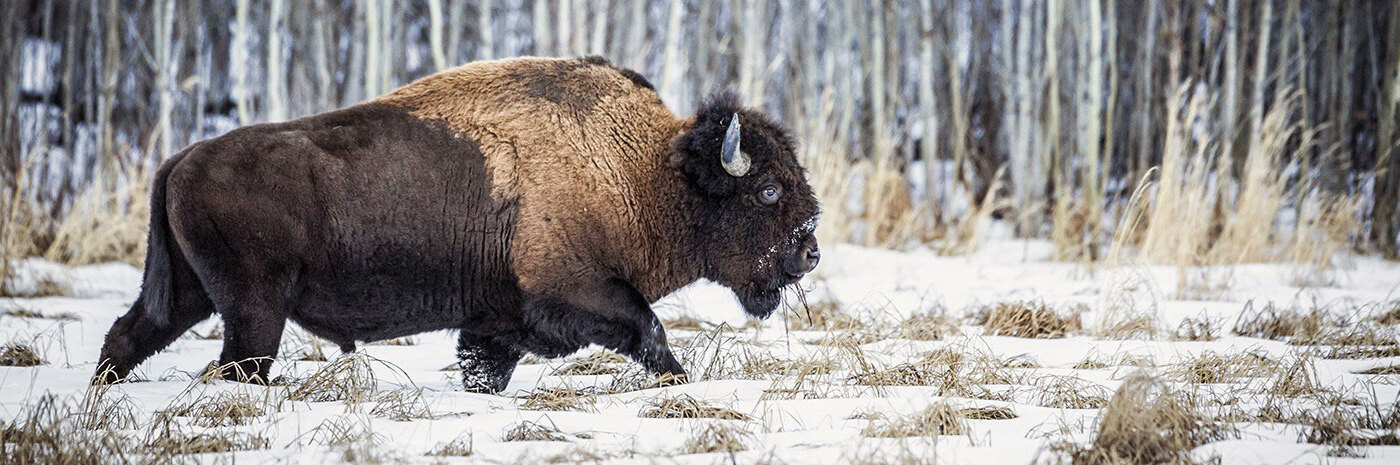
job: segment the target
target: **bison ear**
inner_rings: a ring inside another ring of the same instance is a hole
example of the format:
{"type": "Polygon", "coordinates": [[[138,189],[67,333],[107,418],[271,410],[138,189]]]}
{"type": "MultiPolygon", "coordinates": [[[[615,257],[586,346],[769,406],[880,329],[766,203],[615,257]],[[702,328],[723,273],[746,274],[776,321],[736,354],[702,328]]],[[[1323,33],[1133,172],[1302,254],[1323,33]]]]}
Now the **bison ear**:
{"type": "Polygon", "coordinates": [[[752,160],[738,148],[738,138],[740,131],[737,118],[742,108],[735,94],[726,92],[713,96],[702,103],[694,118],[692,126],[678,137],[675,157],[679,159],[680,168],[694,185],[707,195],[718,197],[728,196],[736,189],[738,177],[751,171],[752,160]]]}

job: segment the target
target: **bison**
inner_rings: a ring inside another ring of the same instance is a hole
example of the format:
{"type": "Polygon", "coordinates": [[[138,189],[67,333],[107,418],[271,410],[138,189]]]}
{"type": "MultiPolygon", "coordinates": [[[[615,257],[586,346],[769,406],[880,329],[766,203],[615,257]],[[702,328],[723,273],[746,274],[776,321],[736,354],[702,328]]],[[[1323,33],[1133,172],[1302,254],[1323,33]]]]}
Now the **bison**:
{"type": "Polygon", "coordinates": [[[372,101],[287,122],[252,125],[189,146],[159,166],[153,181],[147,258],[139,297],[107,333],[94,382],[117,382],[196,323],[218,313],[224,324],[223,377],[246,382],[266,382],[287,320],[352,352],[356,343],[446,329],[459,330],[459,356],[465,390],[500,392],[524,353],[559,358],[594,343],[619,352],[654,373],[684,376],[650,303],[704,277],[732,289],[750,316],[765,319],[780,303],[782,290],[816,267],[820,255],[814,233],[819,209],[788,131],[758,110],[743,108],[733,94],[719,93],[704,100],[691,120],[671,114],[645,77],[592,56],[581,59],[524,58],[472,63],[427,76],[372,101]]]}

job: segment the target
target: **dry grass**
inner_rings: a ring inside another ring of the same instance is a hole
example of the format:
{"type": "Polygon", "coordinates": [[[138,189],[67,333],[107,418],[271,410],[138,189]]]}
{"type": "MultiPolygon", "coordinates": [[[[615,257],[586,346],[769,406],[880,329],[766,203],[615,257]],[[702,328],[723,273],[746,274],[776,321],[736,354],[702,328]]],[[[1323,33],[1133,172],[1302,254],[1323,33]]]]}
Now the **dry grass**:
{"type": "Polygon", "coordinates": [[[1283,370],[1273,370],[1272,375],[1266,382],[1264,392],[1270,395],[1287,398],[1292,398],[1316,395],[1326,391],[1318,381],[1312,359],[1306,354],[1302,354],[1294,359],[1292,363],[1282,365],[1283,370]]]}
{"type": "Polygon", "coordinates": [[[752,438],[752,434],[733,425],[711,422],[700,427],[682,446],[681,453],[686,454],[714,453],[718,452],[731,453],[747,450],[747,444],[752,438]]]}
{"type": "Polygon", "coordinates": [[[1308,443],[1329,446],[1328,456],[1358,458],[1365,457],[1364,451],[1359,447],[1380,446],[1400,446],[1400,407],[1392,403],[1388,410],[1383,409],[1374,397],[1369,407],[1352,406],[1338,403],[1325,408],[1303,410],[1291,420],[1303,426],[1299,439],[1308,443]]]}
{"type": "Polygon", "coordinates": [[[1109,391],[1101,385],[1071,376],[1046,375],[1035,379],[1033,383],[1036,390],[1030,396],[1030,402],[1036,405],[1049,408],[1074,409],[1096,409],[1105,407],[1108,403],[1109,391]]]}
{"type": "MultiPolygon", "coordinates": [[[[967,255],[977,251],[981,246],[991,223],[993,213],[1004,210],[1011,206],[1010,199],[998,199],[1005,187],[1004,178],[1005,166],[997,170],[988,189],[980,202],[973,205],[970,211],[956,219],[949,232],[934,249],[939,255],[954,256],[967,255]]],[[[973,198],[972,192],[967,190],[967,198],[973,198]]]]}
{"type": "Polygon", "coordinates": [[[521,409],[532,410],[557,411],[593,411],[597,393],[586,390],[581,390],[570,387],[560,387],[558,388],[541,388],[517,398],[524,401],[520,405],[521,409]]]}
{"type": "Polygon", "coordinates": [[[226,391],[222,391],[210,396],[201,396],[186,404],[169,407],[162,412],[174,416],[192,418],[193,424],[206,427],[213,427],[245,425],[257,418],[266,415],[265,403],[249,394],[226,391]]]}
{"type": "Polygon", "coordinates": [[[617,373],[621,370],[618,365],[628,362],[625,358],[610,351],[599,351],[581,359],[575,360],[551,373],[558,376],[604,375],[617,373]]]}
{"type": "Polygon", "coordinates": [[[1196,357],[1190,358],[1174,365],[1167,371],[1168,376],[1177,381],[1196,384],[1218,384],[1235,382],[1243,378],[1255,378],[1264,376],[1278,368],[1278,363],[1261,352],[1257,351],[1229,354],[1224,354],[1208,351],[1196,357]]]}
{"type": "Polygon", "coordinates": [[[15,306],[0,312],[0,316],[16,318],[45,319],[60,321],[79,321],[80,317],[75,313],[71,312],[49,313],[45,313],[27,308],[15,306]]]}
{"type": "Polygon", "coordinates": [[[469,457],[473,455],[474,451],[474,446],[472,438],[469,435],[463,438],[457,438],[452,441],[440,444],[435,447],[425,455],[429,456],[444,457],[469,457]]]}
{"type": "Polygon", "coordinates": [[[902,438],[919,436],[960,435],[968,433],[968,428],[963,417],[948,404],[941,403],[930,405],[918,413],[885,421],[874,420],[862,430],[862,435],[868,437],[902,438]]]}
{"type": "Polygon", "coordinates": [[[81,191],[71,208],[53,228],[53,237],[43,255],[47,260],[70,265],[100,263],[117,261],[140,267],[145,257],[146,238],[149,219],[149,177],[140,164],[132,164],[133,168],[121,174],[114,183],[102,182],[101,178],[81,191]]]}
{"type": "Polygon", "coordinates": [[[1181,321],[1171,335],[1172,340],[1181,341],[1212,341],[1218,339],[1218,332],[1216,324],[1203,312],[1195,317],[1189,317],[1181,321]]]}
{"type": "Polygon", "coordinates": [[[1253,301],[1248,301],[1239,315],[1232,330],[1235,335],[1276,340],[1286,340],[1292,338],[1308,338],[1316,336],[1325,326],[1334,325],[1323,311],[1316,307],[1306,312],[1296,307],[1282,308],[1270,302],[1257,309],[1253,301]]]}
{"type": "Polygon", "coordinates": [[[1164,384],[1140,372],[1129,377],[1115,394],[1099,418],[1094,438],[1088,446],[1062,443],[1053,448],[1067,455],[1077,465],[1196,463],[1190,454],[1191,450],[1209,442],[1223,439],[1231,433],[1225,426],[1211,422],[1198,413],[1194,401],[1173,391],[1164,384]]]}
{"type": "Polygon", "coordinates": [[[826,298],[806,305],[796,313],[796,318],[786,321],[790,330],[826,331],[859,330],[867,328],[867,324],[844,310],[845,306],[839,301],[833,298],[826,298]]]}
{"type": "Polygon", "coordinates": [[[1007,420],[1017,418],[1017,416],[1012,410],[1002,407],[972,407],[959,409],[953,413],[960,417],[971,420],[1007,420]]]}
{"type": "Polygon", "coordinates": [[[1015,385],[1025,381],[1026,375],[1023,369],[1033,365],[1020,358],[999,358],[990,354],[979,352],[970,353],[959,347],[946,347],[924,354],[919,360],[899,364],[886,368],[880,368],[862,360],[856,363],[858,368],[848,379],[852,384],[870,386],[929,386],[935,388],[934,395],[966,397],[999,400],[1001,398],[982,385],[1015,385]]]}
{"type": "Polygon", "coordinates": [[[712,328],[713,325],[694,316],[690,315],[682,315],[677,317],[663,320],[663,327],[670,331],[682,330],[693,331],[706,331],[712,328]]]}
{"type": "Polygon", "coordinates": [[[955,320],[944,311],[931,311],[915,314],[897,324],[894,335],[900,338],[927,341],[934,341],[941,340],[947,336],[958,334],[958,326],[955,320]]]}
{"type": "Polygon", "coordinates": [[[39,355],[37,350],[31,344],[19,342],[12,342],[0,347],[0,366],[17,367],[31,367],[41,365],[46,363],[39,355]]]}
{"type": "Polygon", "coordinates": [[[242,432],[196,433],[191,434],[178,432],[172,429],[166,429],[163,433],[148,440],[142,446],[145,452],[161,455],[173,455],[223,453],[252,450],[267,449],[270,445],[270,440],[254,434],[242,432]]]}
{"type": "Polygon", "coordinates": [[[985,306],[978,310],[975,318],[978,325],[985,325],[987,335],[1006,336],[1028,338],[1060,338],[1083,329],[1078,312],[1063,314],[1040,301],[1019,301],[1001,303],[985,306]]]}
{"type": "Polygon", "coordinates": [[[1386,366],[1378,367],[1355,372],[1356,374],[1375,375],[1400,375],[1400,365],[1388,365],[1386,366]]]}
{"type": "Polygon", "coordinates": [[[348,403],[357,404],[368,400],[377,387],[372,368],[370,357],[362,353],[353,353],[341,357],[327,364],[307,378],[297,381],[288,394],[287,400],[313,402],[344,401],[348,403]]]}
{"type": "Polygon", "coordinates": [[[72,287],[68,279],[51,272],[37,273],[31,274],[30,279],[24,280],[17,279],[13,276],[7,279],[0,292],[0,296],[6,297],[27,298],[60,297],[73,295],[72,287]]]}
{"type": "Polygon", "coordinates": [[[517,424],[507,430],[502,437],[502,441],[508,442],[523,441],[566,441],[569,437],[552,425],[545,425],[538,423],[529,421],[525,421],[517,424]]]}
{"type": "Polygon", "coordinates": [[[75,419],[82,411],[69,404],[60,402],[51,396],[45,396],[32,403],[26,405],[11,419],[0,423],[0,444],[3,448],[0,462],[19,465],[89,465],[123,463],[129,464],[146,463],[161,463],[163,458],[145,456],[136,452],[129,440],[114,429],[85,429],[75,419]]]}
{"type": "Polygon", "coordinates": [[[650,418],[707,418],[729,420],[741,420],[746,421],[752,419],[747,415],[728,408],[714,406],[687,395],[681,395],[676,397],[666,398],[657,398],[652,400],[639,412],[638,416],[650,418]]]}
{"type": "Polygon", "coordinates": [[[1307,196],[1300,208],[1300,216],[1286,253],[1288,262],[1293,266],[1291,284],[1298,287],[1319,287],[1334,286],[1338,284],[1337,270],[1341,265],[1338,258],[1348,246],[1353,235],[1364,229],[1360,221],[1360,199],[1356,197],[1320,194],[1307,196]]]}
{"type": "Polygon", "coordinates": [[[384,436],[373,432],[370,428],[369,419],[347,416],[329,418],[302,436],[307,438],[306,445],[343,446],[362,445],[366,446],[383,444],[387,441],[384,436]]]}
{"type": "Polygon", "coordinates": [[[375,406],[370,410],[371,415],[396,421],[410,421],[422,419],[431,419],[435,417],[424,398],[424,388],[401,388],[377,394],[374,398],[375,406]]]}

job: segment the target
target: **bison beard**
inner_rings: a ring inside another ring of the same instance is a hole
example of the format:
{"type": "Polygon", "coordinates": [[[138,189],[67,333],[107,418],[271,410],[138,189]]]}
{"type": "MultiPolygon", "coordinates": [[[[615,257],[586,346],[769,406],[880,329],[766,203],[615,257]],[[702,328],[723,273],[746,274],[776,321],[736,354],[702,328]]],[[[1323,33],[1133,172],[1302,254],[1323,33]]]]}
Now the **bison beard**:
{"type": "Polygon", "coordinates": [[[816,264],[811,260],[780,278],[771,266],[762,278],[742,275],[772,246],[751,241],[742,250],[714,254],[704,242],[758,227],[802,233],[772,241],[800,244],[788,257],[816,252],[810,228],[794,230],[816,214],[816,205],[785,133],[760,115],[750,115],[754,137],[744,136],[744,157],[753,156],[754,173],[722,174],[717,139],[708,134],[728,115],[738,115],[737,103],[709,104],[701,123],[676,121],[638,74],[619,71],[602,60],[506,59],[444,72],[450,88],[428,77],[378,101],[277,124],[258,124],[194,144],[166,161],[153,179],[149,244],[141,294],[106,336],[93,382],[112,382],[126,378],[139,363],[170,344],[190,327],[216,313],[225,323],[220,364],[229,380],[267,382],[286,321],[352,351],[356,342],[405,336],[435,330],[459,330],[458,358],[465,390],[494,393],[505,388],[519,359],[526,353],[561,357],[594,343],[612,349],[654,372],[684,378],[650,303],[703,276],[702,269],[722,271],[748,314],[765,319],[781,302],[781,290],[816,264]],[[620,143],[626,153],[563,155],[517,151],[516,145],[469,134],[460,124],[502,115],[496,131],[518,116],[552,108],[560,116],[612,120],[615,110],[600,105],[632,105],[623,109],[665,118],[618,123],[624,127],[591,132],[620,143]],[[559,185],[519,184],[518,177],[551,173],[557,159],[595,160],[586,174],[605,181],[620,174],[613,170],[655,170],[628,179],[650,179],[655,185],[629,184],[603,194],[585,188],[573,199],[583,204],[541,210],[558,194],[559,185]],[[783,183],[792,198],[784,207],[753,208],[754,183],[783,183]],[[605,211],[607,206],[651,202],[638,209],[654,217],[627,217],[623,231],[589,229],[599,220],[586,216],[589,207],[611,221],[637,212],[633,210],[605,211]],[[692,221],[676,205],[731,212],[730,220],[752,222],[741,229],[692,221]],[[666,247],[617,247],[616,238],[648,235],[666,247]],[[454,98],[502,113],[453,114],[454,98]],[[494,93],[469,93],[472,76],[484,76],[494,93]],[[715,186],[697,187],[696,172],[731,191],[719,196],[715,186]],[[617,161],[651,157],[658,163],[619,168],[617,161]],[[682,152],[686,172],[663,162],[682,152]],[[700,256],[719,255],[727,261],[700,264],[700,256]],[[499,90],[518,83],[518,95],[499,90]],[[645,196],[616,198],[649,188],[645,196]],[[701,223],[706,231],[686,231],[701,223]]]}

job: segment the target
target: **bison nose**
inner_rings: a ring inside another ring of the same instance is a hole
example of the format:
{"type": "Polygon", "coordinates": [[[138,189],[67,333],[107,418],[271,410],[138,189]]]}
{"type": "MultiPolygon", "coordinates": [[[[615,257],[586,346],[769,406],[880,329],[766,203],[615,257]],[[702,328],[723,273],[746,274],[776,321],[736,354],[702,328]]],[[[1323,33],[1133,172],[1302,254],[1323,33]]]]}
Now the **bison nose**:
{"type": "Polygon", "coordinates": [[[820,259],[820,253],[814,241],[807,241],[798,252],[794,258],[792,265],[788,270],[789,274],[795,278],[799,278],[811,271],[816,267],[820,259]]]}

